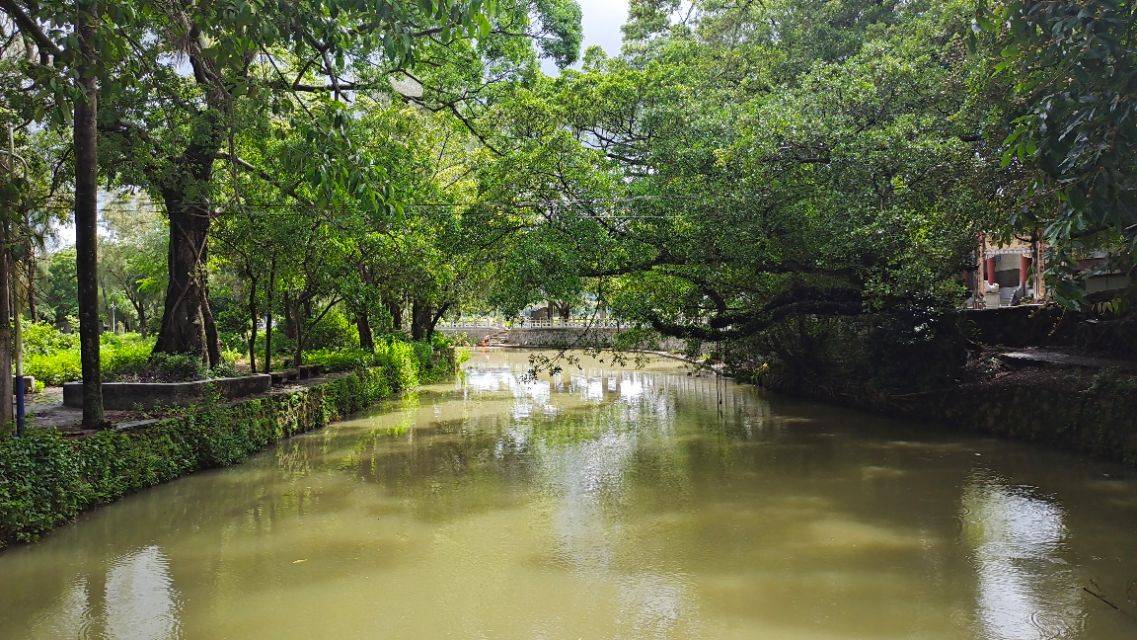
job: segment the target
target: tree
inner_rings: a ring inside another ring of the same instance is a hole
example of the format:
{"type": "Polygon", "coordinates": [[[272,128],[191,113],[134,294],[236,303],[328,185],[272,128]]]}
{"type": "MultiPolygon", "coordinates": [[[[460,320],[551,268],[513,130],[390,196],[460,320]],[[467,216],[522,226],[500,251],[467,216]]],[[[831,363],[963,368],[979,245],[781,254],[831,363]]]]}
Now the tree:
{"type": "Polygon", "coordinates": [[[882,311],[910,318],[914,325],[931,310],[953,307],[963,290],[958,281],[980,221],[990,218],[1001,177],[997,154],[981,137],[988,113],[969,99],[977,68],[965,53],[972,8],[966,3],[884,3],[848,0],[842,2],[696,3],[694,12],[673,15],[677,2],[636,2],[621,58],[589,57],[585,70],[521,85],[494,110],[494,146],[512,151],[479,172],[486,198],[511,204],[508,216],[485,214],[499,229],[516,229],[503,256],[499,295],[516,309],[534,298],[571,299],[588,290],[621,315],[665,334],[698,340],[741,339],[799,317],[844,317],[882,311]]]}
{"type": "Polygon", "coordinates": [[[40,96],[24,105],[36,118],[49,103],[55,105],[53,121],[58,122],[63,118],[57,105],[70,101],[74,110],[73,124],[77,282],[80,323],[81,360],[84,374],[83,421],[86,427],[106,427],[103,415],[100,378],[97,264],[98,160],[97,129],[99,90],[98,69],[113,66],[115,59],[107,53],[116,52],[119,39],[115,30],[109,29],[96,1],[32,3],[2,0],[0,9],[14,24],[24,44],[25,58],[21,68],[40,96]]]}
{"type": "MultiPolygon", "coordinates": [[[[234,133],[245,127],[260,127],[266,119],[287,117],[313,124],[313,102],[329,100],[342,104],[362,90],[390,91],[388,77],[410,68],[430,51],[472,51],[463,41],[472,36],[487,39],[496,30],[486,9],[494,4],[475,0],[445,0],[424,5],[420,2],[389,2],[380,13],[354,0],[315,0],[259,6],[255,15],[250,4],[236,10],[219,4],[204,12],[194,3],[155,6],[150,16],[162,27],[132,41],[136,74],[148,91],[114,91],[116,118],[109,118],[104,130],[120,151],[119,165],[124,181],[143,185],[164,202],[170,221],[169,284],[155,351],[198,354],[211,363],[217,359],[216,333],[208,304],[206,265],[210,222],[217,215],[216,164],[224,161],[233,170],[257,172],[258,168],[234,153],[234,133]],[[179,76],[168,61],[173,54],[187,57],[193,77],[179,76]]],[[[566,17],[549,11],[567,3],[548,0],[537,5],[548,29],[565,27],[566,17]]],[[[529,3],[503,3],[509,24],[528,22],[529,3]]],[[[306,180],[329,181],[346,173],[327,166],[309,171],[306,180]]],[[[457,101],[448,101],[447,108],[458,112],[457,101]]]]}
{"type": "Polygon", "coordinates": [[[1008,0],[979,5],[976,23],[991,35],[978,43],[979,52],[999,59],[996,70],[1015,91],[1007,112],[1009,130],[1005,141],[1004,164],[1021,163],[1033,170],[1028,188],[1031,197],[1051,205],[1036,216],[1057,254],[1050,262],[1058,281],[1057,294],[1064,303],[1080,305],[1080,288],[1070,272],[1073,254],[1082,249],[1111,248],[1133,273],[1132,255],[1137,247],[1137,171],[1132,159],[1137,151],[1137,50],[1134,44],[1135,4],[1128,0],[1048,0],[1036,2],[1008,0]]]}
{"type": "Polygon", "coordinates": [[[152,203],[144,199],[123,198],[103,209],[103,224],[108,236],[102,245],[100,268],[105,298],[109,288],[114,298],[126,303],[133,312],[134,328],[143,335],[151,334],[154,317],[161,304],[163,289],[166,279],[166,241],[168,233],[165,222],[152,203]]]}

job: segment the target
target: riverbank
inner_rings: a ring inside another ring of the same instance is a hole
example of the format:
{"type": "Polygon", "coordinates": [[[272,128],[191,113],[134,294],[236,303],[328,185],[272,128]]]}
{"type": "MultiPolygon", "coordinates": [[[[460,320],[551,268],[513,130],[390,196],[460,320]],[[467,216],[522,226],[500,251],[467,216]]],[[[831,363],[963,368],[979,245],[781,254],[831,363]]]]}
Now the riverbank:
{"type": "Polygon", "coordinates": [[[407,349],[407,356],[384,366],[356,370],[304,386],[294,386],[232,403],[210,398],[163,418],[119,425],[114,429],[69,438],[55,429],[32,429],[26,437],[0,439],[0,550],[14,543],[29,541],[69,521],[84,510],[114,501],[125,495],[205,469],[234,465],[279,440],[324,426],[422,384],[454,375],[462,356],[452,348],[428,351],[407,349]]]}
{"type": "Polygon", "coordinates": [[[1063,367],[1044,364],[1008,367],[993,353],[978,357],[970,369],[974,374],[972,380],[911,393],[889,393],[874,389],[856,380],[833,381],[830,377],[822,384],[816,380],[786,376],[740,375],[778,393],[828,402],[896,417],[931,422],[962,430],[1045,444],[1114,461],[1137,466],[1137,375],[1120,368],[1063,367]]]}

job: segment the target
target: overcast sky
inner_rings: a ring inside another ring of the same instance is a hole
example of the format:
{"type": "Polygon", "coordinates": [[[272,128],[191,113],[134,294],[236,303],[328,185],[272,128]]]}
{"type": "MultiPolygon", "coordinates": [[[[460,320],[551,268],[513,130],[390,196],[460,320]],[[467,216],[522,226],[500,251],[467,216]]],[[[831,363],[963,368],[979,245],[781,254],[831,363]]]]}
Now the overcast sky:
{"type": "MultiPolygon", "coordinates": [[[[621,28],[627,18],[628,6],[628,0],[577,0],[582,10],[582,20],[584,40],[582,50],[592,45],[599,45],[610,55],[619,54],[621,42],[621,28]]],[[[543,65],[546,73],[555,74],[557,69],[551,62],[545,61],[543,65]]]]}

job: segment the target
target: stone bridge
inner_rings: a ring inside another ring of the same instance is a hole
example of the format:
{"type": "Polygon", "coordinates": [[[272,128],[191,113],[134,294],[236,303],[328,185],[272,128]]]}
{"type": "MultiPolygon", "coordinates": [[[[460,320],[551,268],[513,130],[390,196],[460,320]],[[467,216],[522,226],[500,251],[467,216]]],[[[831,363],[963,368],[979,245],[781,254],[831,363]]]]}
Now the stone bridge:
{"type": "Polygon", "coordinates": [[[604,321],[570,321],[532,322],[509,326],[484,323],[450,323],[437,325],[436,331],[453,336],[465,334],[471,343],[478,343],[488,338],[495,342],[512,346],[541,348],[588,347],[602,347],[610,345],[613,337],[623,329],[618,324],[604,321]]]}
{"type": "MultiPolygon", "coordinates": [[[[477,344],[488,338],[492,343],[511,346],[537,348],[590,348],[610,346],[615,336],[626,328],[618,323],[610,321],[571,320],[567,321],[554,320],[550,322],[527,322],[522,325],[505,325],[485,323],[450,323],[438,325],[435,330],[453,337],[464,333],[472,344],[477,344]]],[[[659,344],[651,348],[679,353],[685,351],[686,343],[680,339],[660,337],[659,344]]]]}

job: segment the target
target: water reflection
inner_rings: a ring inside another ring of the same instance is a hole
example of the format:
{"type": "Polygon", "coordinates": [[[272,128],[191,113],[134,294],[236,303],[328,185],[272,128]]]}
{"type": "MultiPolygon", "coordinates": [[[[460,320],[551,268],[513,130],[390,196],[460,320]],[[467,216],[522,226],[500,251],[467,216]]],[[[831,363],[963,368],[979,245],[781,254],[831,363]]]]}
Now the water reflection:
{"type": "Polygon", "coordinates": [[[114,559],[106,569],[97,568],[75,575],[73,581],[58,598],[39,613],[28,631],[28,638],[72,638],[97,637],[115,640],[165,640],[179,637],[178,596],[169,572],[169,561],[157,546],[148,546],[114,559]]]}
{"type": "Polygon", "coordinates": [[[107,572],[105,601],[106,615],[105,627],[107,636],[111,638],[163,639],[176,637],[178,626],[177,596],[169,573],[169,561],[157,546],[150,546],[118,559],[107,572]]]}
{"type": "Polygon", "coordinates": [[[1038,496],[1030,488],[1009,486],[991,473],[977,473],[964,487],[962,499],[963,536],[971,549],[977,572],[977,615],[982,637],[998,640],[1054,639],[1071,637],[1079,629],[1082,618],[1080,590],[1073,570],[1062,558],[1067,534],[1062,508],[1056,502],[1038,496]]]}
{"type": "Polygon", "coordinates": [[[671,362],[654,360],[637,370],[586,359],[558,374],[529,377],[526,353],[477,353],[464,379],[388,404],[380,410],[286,442],[238,467],[194,476],[129,497],[33,545],[0,553],[0,638],[369,638],[732,639],[741,638],[1101,639],[1134,638],[1134,622],[1081,590],[1091,583],[1127,608],[1126,587],[1137,574],[1137,485],[1131,473],[1039,449],[763,395],[752,389],[698,376],[671,362]]]}

